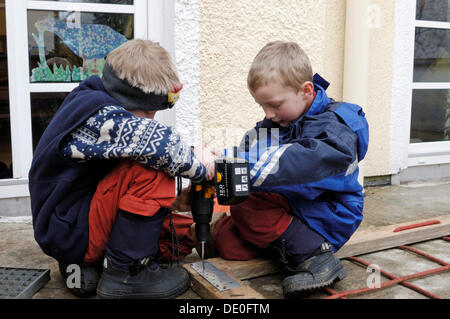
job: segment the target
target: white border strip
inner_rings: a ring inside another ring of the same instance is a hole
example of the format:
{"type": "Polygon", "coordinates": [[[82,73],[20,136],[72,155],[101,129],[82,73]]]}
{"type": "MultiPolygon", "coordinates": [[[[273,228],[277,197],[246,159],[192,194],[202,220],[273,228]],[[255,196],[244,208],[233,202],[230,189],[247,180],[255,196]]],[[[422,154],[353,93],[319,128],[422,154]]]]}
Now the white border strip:
{"type": "Polygon", "coordinates": [[[89,12],[110,13],[133,14],[135,13],[135,6],[133,5],[102,4],[92,3],[79,3],[67,2],[45,1],[33,1],[31,0],[27,2],[27,9],[38,10],[66,11],[89,12]]]}
{"type": "Polygon", "coordinates": [[[430,165],[441,164],[446,164],[450,163],[450,141],[441,141],[443,142],[438,142],[418,143],[410,144],[408,149],[409,151],[408,166],[430,165]]]}
{"type": "Polygon", "coordinates": [[[444,83],[446,82],[441,83],[431,82],[416,82],[412,84],[412,88],[415,89],[450,89],[450,82],[444,83]]]}
{"type": "Polygon", "coordinates": [[[0,223],[32,223],[32,216],[0,216],[0,223]]]}
{"type": "Polygon", "coordinates": [[[28,185],[28,181],[27,181],[22,184],[9,185],[5,186],[0,186],[0,199],[8,198],[25,197],[31,196],[30,195],[28,185]]]}
{"type": "Polygon", "coordinates": [[[419,20],[415,20],[415,23],[416,27],[430,28],[445,29],[450,29],[450,22],[431,21],[419,20]]]}
{"type": "Polygon", "coordinates": [[[70,92],[80,84],[77,82],[73,82],[71,83],[30,83],[30,93],[44,93],[63,92],[70,92]]]}

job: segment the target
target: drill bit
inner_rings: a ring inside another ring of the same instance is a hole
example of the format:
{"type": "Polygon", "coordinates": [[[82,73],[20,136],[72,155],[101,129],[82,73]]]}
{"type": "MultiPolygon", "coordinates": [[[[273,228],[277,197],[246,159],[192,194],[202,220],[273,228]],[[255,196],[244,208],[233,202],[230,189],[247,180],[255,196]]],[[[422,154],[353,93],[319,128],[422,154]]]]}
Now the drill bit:
{"type": "Polygon", "coordinates": [[[202,266],[203,274],[205,269],[204,258],[205,243],[203,240],[201,243],[201,254],[202,262],[202,266]]]}

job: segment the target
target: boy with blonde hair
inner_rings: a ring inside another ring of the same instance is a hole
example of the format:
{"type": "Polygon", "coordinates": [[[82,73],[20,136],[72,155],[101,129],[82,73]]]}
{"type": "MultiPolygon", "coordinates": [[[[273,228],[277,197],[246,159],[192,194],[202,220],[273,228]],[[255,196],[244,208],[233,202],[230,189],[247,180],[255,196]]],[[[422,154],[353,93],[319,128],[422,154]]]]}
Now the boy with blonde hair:
{"type": "MultiPolygon", "coordinates": [[[[65,99],[42,136],[35,151],[29,177],[29,181],[35,238],[44,252],[58,260],[63,277],[68,279],[67,266],[74,263],[82,269],[79,285],[67,285],[76,296],[88,296],[96,293],[103,298],[172,298],[184,292],[189,286],[189,277],[182,268],[167,268],[160,265],[161,255],[166,259],[172,256],[173,248],[170,244],[172,226],[171,210],[185,211],[190,208],[186,189],[175,199],[174,176],[183,176],[196,181],[205,178],[206,169],[182,140],[176,131],[153,120],[157,111],[173,107],[177,99],[181,86],[176,70],[167,51],[158,44],[147,40],[131,40],[112,51],[107,57],[102,78],[93,76],[82,82],[65,99]]],[[[190,253],[194,243],[188,232],[192,219],[173,215],[174,223],[184,226],[186,231],[180,233],[180,252],[182,256],[190,253]]]]}
{"type": "Polygon", "coordinates": [[[257,124],[252,133],[247,134],[240,146],[240,156],[250,161],[251,197],[242,203],[231,207],[231,214],[215,224],[212,242],[221,256],[227,259],[246,260],[259,256],[276,255],[283,265],[287,275],[282,284],[284,295],[288,298],[304,296],[343,279],[346,275],[344,267],[334,254],[353,234],[362,220],[363,200],[362,186],[358,182],[358,162],[364,158],[368,144],[368,125],[361,107],[353,104],[332,101],[325,92],[329,84],[317,74],[313,76],[312,68],[308,57],[296,43],[278,41],[267,44],[256,56],[248,74],[248,88],[255,101],[261,106],[265,114],[265,119],[257,124]]]}

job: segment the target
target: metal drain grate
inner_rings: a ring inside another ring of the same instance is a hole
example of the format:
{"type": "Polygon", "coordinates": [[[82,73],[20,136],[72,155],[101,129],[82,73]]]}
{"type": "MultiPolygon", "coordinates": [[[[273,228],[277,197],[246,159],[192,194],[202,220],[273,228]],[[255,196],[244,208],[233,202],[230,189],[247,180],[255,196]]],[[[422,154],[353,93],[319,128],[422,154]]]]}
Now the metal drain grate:
{"type": "Polygon", "coordinates": [[[42,287],[50,280],[50,269],[34,269],[18,268],[0,267],[0,299],[29,299],[42,287]]]}

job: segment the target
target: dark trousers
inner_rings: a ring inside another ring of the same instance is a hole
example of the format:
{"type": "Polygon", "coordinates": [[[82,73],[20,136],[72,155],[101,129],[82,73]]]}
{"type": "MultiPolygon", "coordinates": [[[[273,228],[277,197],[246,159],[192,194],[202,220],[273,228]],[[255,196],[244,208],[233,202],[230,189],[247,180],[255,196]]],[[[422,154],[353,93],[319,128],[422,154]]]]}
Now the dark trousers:
{"type": "Polygon", "coordinates": [[[120,210],[117,216],[106,247],[106,252],[109,256],[113,264],[120,267],[126,267],[131,263],[142,258],[156,255],[159,251],[159,238],[161,231],[165,213],[165,209],[160,209],[156,214],[151,217],[147,217],[120,210]]]}
{"type": "Polygon", "coordinates": [[[296,262],[300,262],[308,258],[324,241],[323,237],[310,228],[298,218],[293,216],[290,206],[286,199],[281,195],[277,194],[257,193],[253,193],[250,198],[240,204],[231,206],[231,216],[228,216],[219,221],[215,228],[213,236],[216,249],[223,258],[233,260],[247,260],[264,255],[265,248],[284,238],[285,240],[286,253],[293,258],[296,262]]]}

